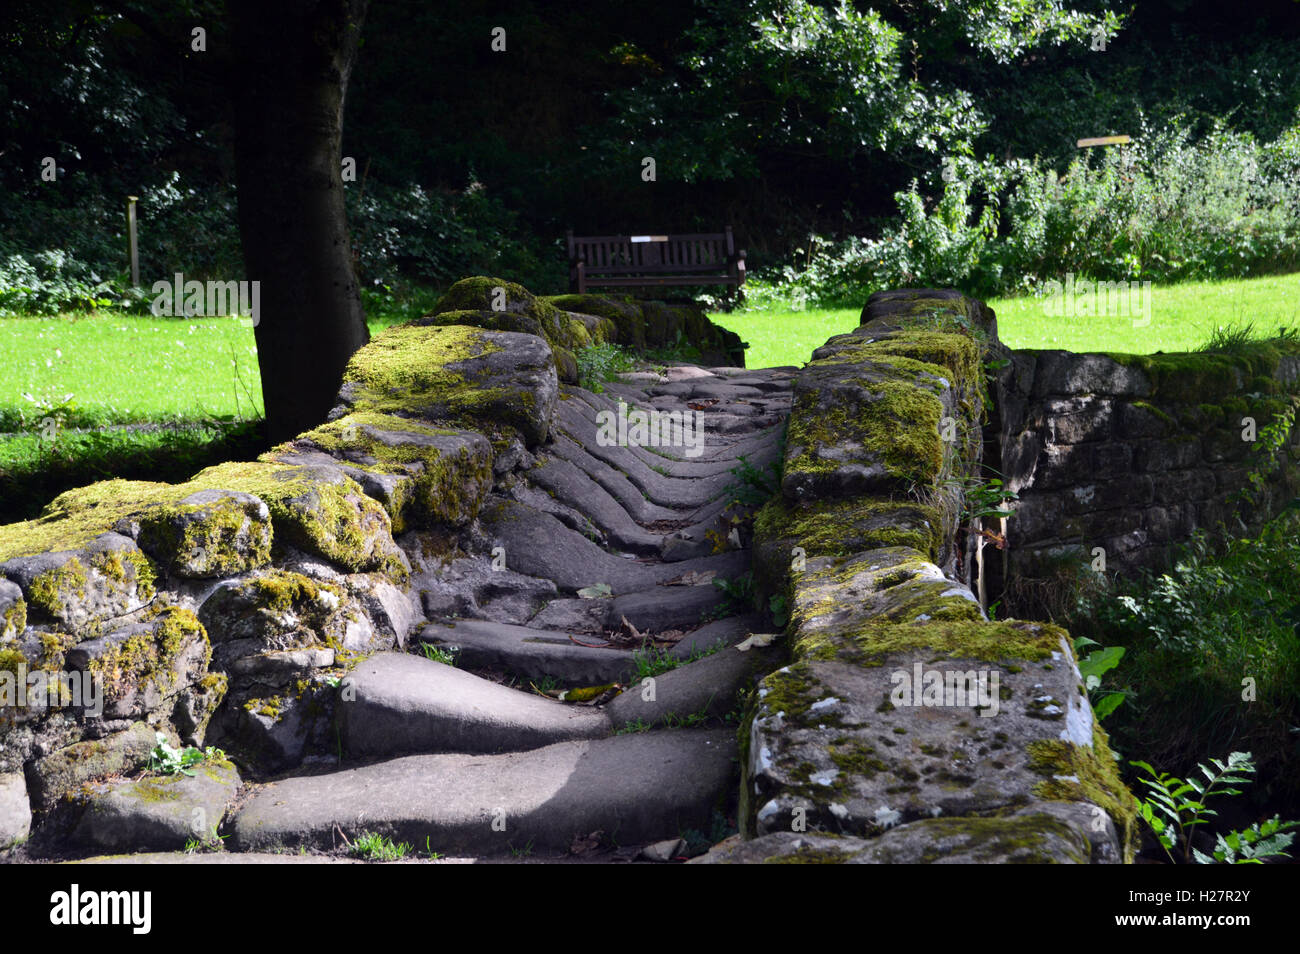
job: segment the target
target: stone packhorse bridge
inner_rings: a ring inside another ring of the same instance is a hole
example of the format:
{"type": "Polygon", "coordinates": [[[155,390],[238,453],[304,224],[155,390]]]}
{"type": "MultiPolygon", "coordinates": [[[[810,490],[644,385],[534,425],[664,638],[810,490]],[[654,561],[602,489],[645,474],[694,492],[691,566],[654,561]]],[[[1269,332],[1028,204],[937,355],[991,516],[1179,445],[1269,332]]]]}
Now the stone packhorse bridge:
{"type": "Polygon", "coordinates": [[[385,331],[352,358],[331,420],[251,462],[219,464],[179,486],[113,480],[60,495],[37,520],[0,528],[0,685],[58,685],[96,676],[104,696],[0,701],[0,843],[27,858],[177,851],[198,842],[239,852],[344,851],[365,830],[447,857],[571,853],[583,858],[731,861],[1125,861],[1134,849],[1133,805],[1085,697],[1067,633],[1047,623],[988,619],[968,585],[979,562],[963,522],[963,491],[1002,420],[987,414],[1011,378],[986,383],[985,361],[1005,354],[988,308],[953,292],[903,291],[872,295],[859,329],[828,341],[805,368],[744,369],[740,342],[692,308],[576,295],[541,300],[506,282],[471,278],[452,288],[432,317],[385,331]],[[643,351],[685,339],[701,348],[700,362],[629,374],[597,393],[578,387],[575,351],[606,340],[643,351]],[[183,775],[146,771],[160,732],[172,746],[221,746],[230,760],[208,759],[183,775]],[[490,310],[496,288],[507,290],[505,311],[490,310]]]}

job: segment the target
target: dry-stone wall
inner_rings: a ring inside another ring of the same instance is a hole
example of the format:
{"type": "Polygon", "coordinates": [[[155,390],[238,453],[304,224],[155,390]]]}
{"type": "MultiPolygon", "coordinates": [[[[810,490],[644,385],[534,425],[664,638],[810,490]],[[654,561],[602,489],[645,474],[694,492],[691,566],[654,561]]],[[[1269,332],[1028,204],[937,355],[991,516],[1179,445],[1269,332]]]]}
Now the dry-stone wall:
{"type": "Polygon", "coordinates": [[[988,308],[953,292],[908,290],[872,295],[856,331],[829,340],[797,378],[786,446],[781,498],[769,505],[756,524],[756,557],[768,582],[789,594],[790,663],[763,680],[754,697],[743,740],[741,814],[747,839],[716,846],[705,861],[786,862],[1120,862],[1130,857],[1133,845],[1133,804],[1085,696],[1069,638],[1063,630],[1043,623],[988,620],[970,590],[952,577],[962,555],[954,535],[962,503],[960,487],[979,459],[985,358],[996,346],[996,328],[988,308]]]}
{"type": "Polygon", "coordinates": [[[1176,546],[1196,529],[1238,528],[1237,517],[1253,528],[1300,492],[1300,447],[1290,435],[1283,450],[1270,455],[1263,450],[1264,428],[1291,408],[1300,391],[1300,343],[1287,339],[1246,346],[1236,353],[1130,355],[1014,350],[995,387],[998,417],[992,424],[1001,448],[1000,471],[1020,498],[1006,524],[1005,562],[989,561],[989,592],[1006,592],[1020,612],[1048,613],[1071,594],[1080,572],[1130,573],[1137,569],[1167,567],[1176,546]],[[1265,482],[1249,495],[1251,470],[1261,472],[1265,482]]]}

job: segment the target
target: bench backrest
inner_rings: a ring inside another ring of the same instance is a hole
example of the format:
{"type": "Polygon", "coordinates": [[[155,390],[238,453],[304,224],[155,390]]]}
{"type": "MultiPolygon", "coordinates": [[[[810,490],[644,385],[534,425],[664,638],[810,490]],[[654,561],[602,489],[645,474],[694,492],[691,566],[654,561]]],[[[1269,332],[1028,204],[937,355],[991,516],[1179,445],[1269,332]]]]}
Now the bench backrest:
{"type": "Polygon", "coordinates": [[[567,234],[569,261],[584,261],[587,274],[642,272],[647,273],[675,273],[714,272],[726,270],[735,253],[734,240],[730,229],[722,233],[705,233],[670,235],[575,236],[567,234]]]}

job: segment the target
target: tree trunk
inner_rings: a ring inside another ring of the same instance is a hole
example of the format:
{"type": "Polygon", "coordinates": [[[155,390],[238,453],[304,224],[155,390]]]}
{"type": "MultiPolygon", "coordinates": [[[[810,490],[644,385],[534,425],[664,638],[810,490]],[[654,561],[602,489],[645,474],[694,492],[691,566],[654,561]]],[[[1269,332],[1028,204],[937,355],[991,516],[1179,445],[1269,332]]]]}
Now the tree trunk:
{"type": "Polygon", "coordinates": [[[232,77],[236,135],[235,151],[240,233],[248,280],[260,282],[260,308],[255,327],[268,432],[272,441],[286,440],[323,422],[336,394],[347,358],[369,339],[353,267],[341,176],[341,140],[345,95],[368,0],[231,0],[232,77]]]}

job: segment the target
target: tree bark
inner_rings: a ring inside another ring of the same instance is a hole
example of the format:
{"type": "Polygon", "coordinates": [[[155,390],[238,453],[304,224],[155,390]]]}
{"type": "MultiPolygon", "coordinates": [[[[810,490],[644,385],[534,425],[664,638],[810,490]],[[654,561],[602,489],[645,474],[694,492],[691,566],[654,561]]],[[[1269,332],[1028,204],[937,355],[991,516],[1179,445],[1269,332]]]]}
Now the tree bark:
{"type": "Polygon", "coordinates": [[[352,262],[341,173],[341,141],[345,96],[368,0],[230,0],[239,224],[248,280],[260,282],[260,310],[255,327],[269,439],[281,442],[322,423],[333,403],[347,359],[369,339],[352,262]]]}

